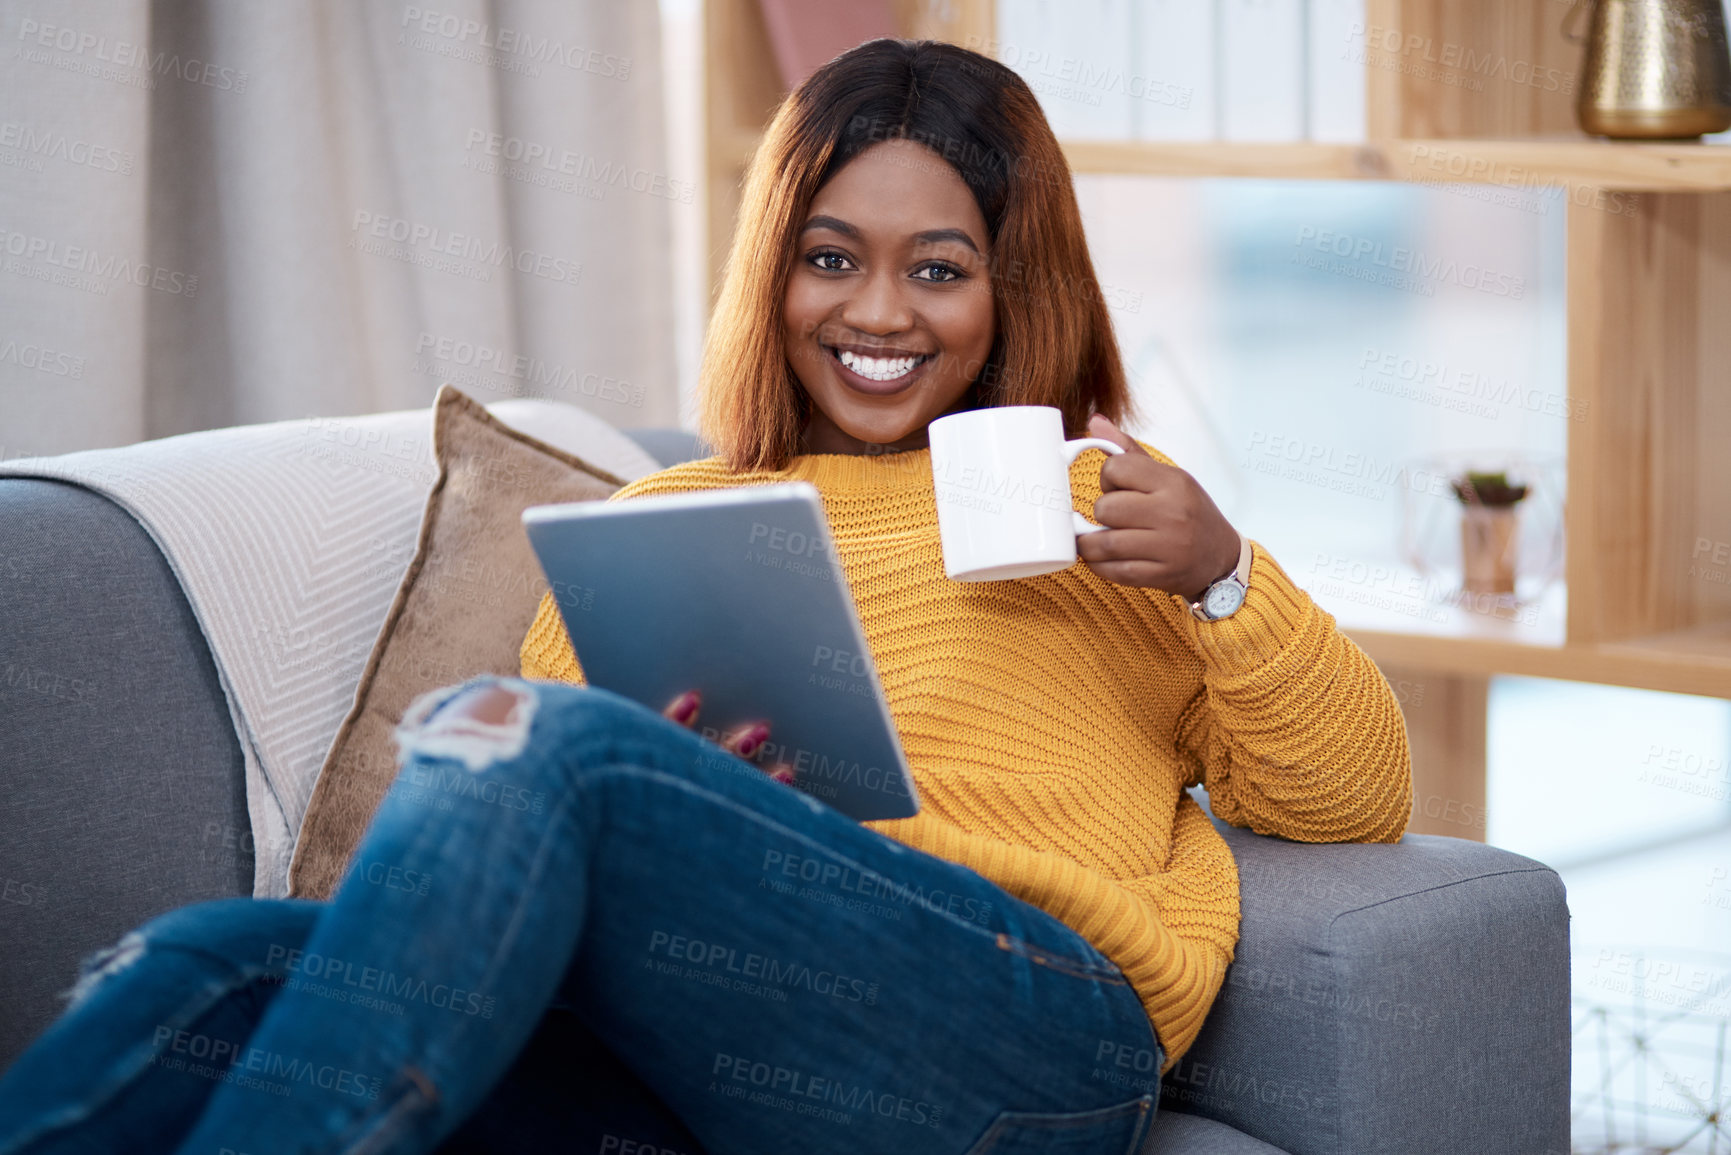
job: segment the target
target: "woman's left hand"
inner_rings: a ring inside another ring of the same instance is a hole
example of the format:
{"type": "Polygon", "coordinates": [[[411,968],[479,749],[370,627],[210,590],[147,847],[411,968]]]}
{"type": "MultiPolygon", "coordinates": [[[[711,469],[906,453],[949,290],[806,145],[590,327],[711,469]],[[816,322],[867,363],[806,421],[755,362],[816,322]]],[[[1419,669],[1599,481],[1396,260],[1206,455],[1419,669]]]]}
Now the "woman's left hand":
{"type": "Polygon", "coordinates": [[[1184,470],[1159,462],[1103,415],[1095,414],[1090,421],[1087,435],[1112,441],[1126,449],[1123,454],[1106,457],[1101,474],[1102,495],[1093,506],[1094,519],[1109,529],[1078,537],[1077,554],[1098,576],[1121,585],[1157,588],[1195,602],[1209,585],[1234,571],[1240,552],[1240,537],[1196,480],[1184,470]]]}

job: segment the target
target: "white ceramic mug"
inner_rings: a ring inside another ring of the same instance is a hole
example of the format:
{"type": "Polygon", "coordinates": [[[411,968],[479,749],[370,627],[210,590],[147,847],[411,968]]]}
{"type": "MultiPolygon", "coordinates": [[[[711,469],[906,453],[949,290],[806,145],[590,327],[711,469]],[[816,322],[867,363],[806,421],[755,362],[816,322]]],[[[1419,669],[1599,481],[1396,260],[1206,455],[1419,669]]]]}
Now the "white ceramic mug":
{"type": "Polygon", "coordinates": [[[1103,529],[1074,510],[1068,466],[1083,449],[1098,448],[1115,455],[1125,451],[1115,443],[1097,438],[1065,440],[1061,411],[1045,406],[1000,406],[966,411],[936,419],[928,427],[938,521],[947,577],[959,581],[992,581],[1027,577],[1065,569],[1077,562],[1076,537],[1103,529]]]}

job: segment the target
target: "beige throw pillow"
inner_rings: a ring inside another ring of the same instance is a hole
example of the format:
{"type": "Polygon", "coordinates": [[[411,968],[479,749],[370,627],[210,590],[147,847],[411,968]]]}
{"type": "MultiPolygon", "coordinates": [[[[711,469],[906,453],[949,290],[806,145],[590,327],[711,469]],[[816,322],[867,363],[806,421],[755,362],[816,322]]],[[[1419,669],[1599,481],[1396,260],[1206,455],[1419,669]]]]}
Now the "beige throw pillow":
{"type": "Polygon", "coordinates": [[[296,897],[324,899],[334,893],[372,816],[396,776],[393,729],[411,701],[422,692],[481,674],[518,675],[520,645],[536,613],[546,582],[520,522],[520,513],[531,505],[604,499],[625,483],[623,479],[505,425],[461,392],[446,384],[434,400],[434,449],[439,471],[425,508],[416,552],[405,573],[357,689],[354,704],[338,731],[317,780],[303,821],[290,870],[290,894],[296,897]]]}

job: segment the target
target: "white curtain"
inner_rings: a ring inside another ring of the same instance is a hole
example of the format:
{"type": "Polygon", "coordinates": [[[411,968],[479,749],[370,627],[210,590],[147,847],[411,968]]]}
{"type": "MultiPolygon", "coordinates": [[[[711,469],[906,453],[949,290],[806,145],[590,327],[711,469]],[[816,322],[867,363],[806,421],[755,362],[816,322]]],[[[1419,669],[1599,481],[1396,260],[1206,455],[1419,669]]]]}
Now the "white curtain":
{"type": "Polygon", "coordinates": [[[678,423],[668,238],[672,207],[697,195],[691,183],[667,172],[655,0],[277,0],[0,0],[0,458],[105,446],[230,424],[419,407],[447,380],[485,401],[532,395],[576,403],[620,427],[678,423]]]}

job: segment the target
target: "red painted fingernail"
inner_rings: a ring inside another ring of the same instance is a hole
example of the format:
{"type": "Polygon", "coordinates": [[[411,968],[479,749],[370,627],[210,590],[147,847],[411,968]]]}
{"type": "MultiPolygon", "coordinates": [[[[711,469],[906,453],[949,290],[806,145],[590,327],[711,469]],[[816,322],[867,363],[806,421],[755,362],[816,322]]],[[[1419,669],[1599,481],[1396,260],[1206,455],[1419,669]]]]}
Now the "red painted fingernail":
{"type": "Polygon", "coordinates": [[[697,711],[700,703],[700,696],[696,690],[685,692],[678,700],[674,708],[672,716],[674,720],[682,725],[688,723],[697,711]]]}
{"type": "Polygon", "coordinates": [[[759,723],[753,726],[739,741],[736,748],[738,755],[743,758],[750,758],[768,737],[769,729],[767,725],[759,723]]]}
{"type": "Polygon", "coordinates": [[[776,781],[786,784],[793,785],[795,778],[795,773],[793,769],[788,767],[784,767],[776,770],[771,773],[771,777],[776,781]]]}

